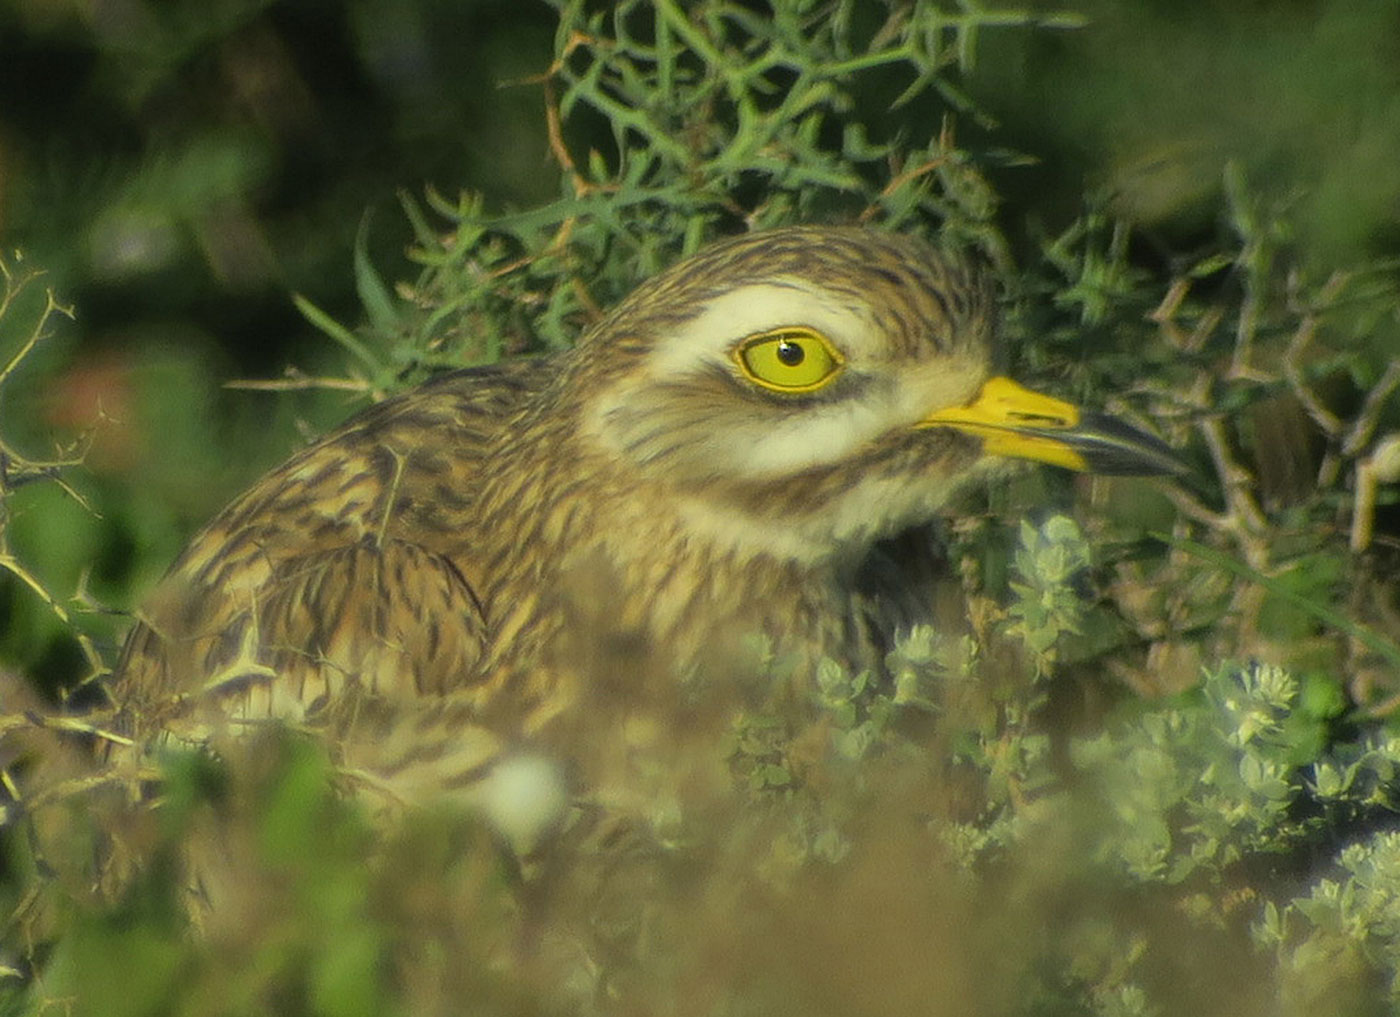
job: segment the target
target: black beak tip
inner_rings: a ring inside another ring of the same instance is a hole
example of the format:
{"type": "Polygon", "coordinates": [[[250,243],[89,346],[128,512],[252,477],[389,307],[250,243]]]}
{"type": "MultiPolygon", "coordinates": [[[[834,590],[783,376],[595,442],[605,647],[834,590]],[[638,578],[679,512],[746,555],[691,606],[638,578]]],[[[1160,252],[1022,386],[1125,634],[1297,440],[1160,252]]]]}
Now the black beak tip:
{"type": "Polygon", "coordinates": [[[1193,471],[1165,442],[1114,417],[1104,414],[1084,414],[1071,444],[1084,459],[1091,473],[1106,475],[1135,476],[1189,476],[1193,471]]]}

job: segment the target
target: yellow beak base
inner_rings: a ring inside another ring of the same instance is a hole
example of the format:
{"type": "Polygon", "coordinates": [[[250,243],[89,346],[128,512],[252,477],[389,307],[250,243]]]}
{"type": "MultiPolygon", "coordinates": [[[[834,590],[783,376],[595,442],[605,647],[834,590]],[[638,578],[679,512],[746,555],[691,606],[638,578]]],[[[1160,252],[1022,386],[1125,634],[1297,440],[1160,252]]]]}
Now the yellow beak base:
{"type": "Polygon", "coordinates": [[[919,422],[918,428],[945,427],[982,438],[986,455],[1035,460],[1082,472],[1137,475],[1181,474],[1187,470],[1165,443],[1113,417],[1101,414],[1086,414],[1070,403],[1033,391],[1003,376],[988,380],[971,404],[936,411],[919,422]]]}

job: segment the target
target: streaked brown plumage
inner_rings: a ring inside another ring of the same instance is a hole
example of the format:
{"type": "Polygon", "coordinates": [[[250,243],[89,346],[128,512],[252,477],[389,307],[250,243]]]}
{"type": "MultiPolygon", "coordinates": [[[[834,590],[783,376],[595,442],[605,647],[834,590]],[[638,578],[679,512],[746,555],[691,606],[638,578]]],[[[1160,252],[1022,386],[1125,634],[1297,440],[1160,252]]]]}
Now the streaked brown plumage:
{"type": "MultiPolygon", "coordinates": [[[[1165,468],[1162,448],[1144,436],[1020,390],[1012,408],[988,412],[994,319],[989,285],[968,262],[911,239],[854,229],[796,228],[749,235],[715,245],[639,287],[565,354],[458,372],[371,408],[262,479],[193,539],[128,642],[115,686],[141,740],[161,731],[197,741],[222,723],[272,717],[332,729],[364,714],[406,705],[475,746],[443,780],[465,785],[490,767],[502,744],[543,736],[579,703],[577,672],[591,660],[634,660],[681,681],[733,654],[742,636],[759,633],[798,659],[878,667],[892,627],[918,617],[921,607],[908,562],[894,562],[880,583],[863,582],[876,542],[928,521],[990,452],[1156,473],[1165,468]]],[[[395,774],[426,753],[401,729],[369,764],[380,774],[395,774]]]]}

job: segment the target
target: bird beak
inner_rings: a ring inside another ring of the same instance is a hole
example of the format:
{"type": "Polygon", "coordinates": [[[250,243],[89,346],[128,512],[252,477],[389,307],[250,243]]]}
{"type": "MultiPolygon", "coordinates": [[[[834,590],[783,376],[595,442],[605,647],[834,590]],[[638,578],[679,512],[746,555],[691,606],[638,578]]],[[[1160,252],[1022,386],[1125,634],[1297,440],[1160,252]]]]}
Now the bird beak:
{"type": "Polygon", "coordinates": [[[1085,413],[1069,403],[1029,390],[1005,377],[995,377],[986,382],[972,403],[934,412],[915,425],[920,428],[947,427],[982,438],[986,455],[1032,459],[1084,472],[1127,475],[1183,474],[1189,471],[1165,443],[1107,414],[1085,413]]]}

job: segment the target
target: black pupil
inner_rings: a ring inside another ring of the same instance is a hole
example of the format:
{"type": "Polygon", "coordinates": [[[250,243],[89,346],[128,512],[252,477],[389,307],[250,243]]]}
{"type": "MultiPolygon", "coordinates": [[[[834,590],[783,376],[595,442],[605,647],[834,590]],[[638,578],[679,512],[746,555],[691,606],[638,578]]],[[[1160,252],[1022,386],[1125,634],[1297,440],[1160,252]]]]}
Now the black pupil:
{"type": "Polygon", "coordinates": [[[805,358],[805,352],[800,344],[789,340],[781,340],[777,348],[777,356],[780,362],[787,366],[792,367],[800,365],[805,358]]]}

